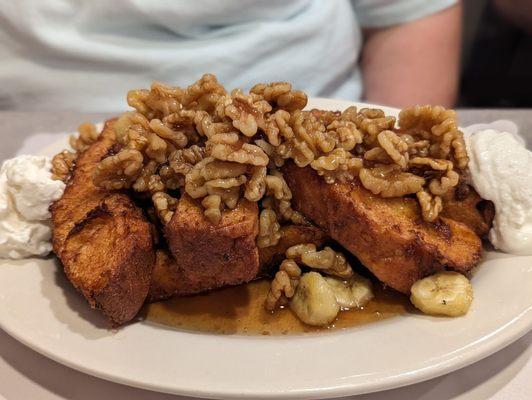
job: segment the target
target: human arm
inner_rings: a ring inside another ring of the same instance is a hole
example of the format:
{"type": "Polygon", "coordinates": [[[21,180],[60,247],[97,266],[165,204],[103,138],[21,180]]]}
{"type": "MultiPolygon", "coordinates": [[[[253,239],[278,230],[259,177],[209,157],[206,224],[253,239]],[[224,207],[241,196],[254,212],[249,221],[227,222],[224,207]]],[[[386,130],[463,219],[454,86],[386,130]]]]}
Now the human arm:
{"type": "Polygon", "coordinates": [[[408,23],[382,28],[365,30],[365,40],[361,61],[366,101],[402,107],[414,104],[438,104],[451,107],[456,100],[459,75],[461,32],[461,4],[459,3],[442,11],[408,23]]]}

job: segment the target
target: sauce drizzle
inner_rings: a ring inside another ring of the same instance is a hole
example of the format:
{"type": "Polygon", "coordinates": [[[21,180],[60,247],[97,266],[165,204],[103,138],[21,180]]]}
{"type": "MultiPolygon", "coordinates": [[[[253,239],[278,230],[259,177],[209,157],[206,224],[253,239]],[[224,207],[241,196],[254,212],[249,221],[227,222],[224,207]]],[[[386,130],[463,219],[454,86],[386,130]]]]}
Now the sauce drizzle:
{"type": "Polygon", "coordinates": [[[244,285],[226,288],[205,294],[186,297],[178,297],[162,302],[146,305],[143,314],[145,319],[149,322],[187,331],[196,331],[220,334],[262,335],[282,335],[295,334],[353,327],[389,318],[408,312],[411,308],[407,297],[389,289],[383,289],[380,284],[374,283],[375,298],[361,310],[346,310],[341,312],[335,322],[330,327],[312,327],[303,323],[288,309],[282,309],[272,313],[264,309],[264,300],[268,292],[270,282],[266,280],[257,280],[244,285]]]}

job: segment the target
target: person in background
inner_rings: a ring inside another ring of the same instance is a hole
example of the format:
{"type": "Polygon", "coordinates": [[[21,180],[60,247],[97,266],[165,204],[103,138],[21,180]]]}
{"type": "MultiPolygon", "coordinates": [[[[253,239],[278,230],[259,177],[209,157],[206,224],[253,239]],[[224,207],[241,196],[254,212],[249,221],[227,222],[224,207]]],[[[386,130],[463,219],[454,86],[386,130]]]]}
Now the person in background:
{"type": "Polygon", "coordinates": [[[414,104],[439,104],[451,107],[456,99],[461,33],[461,3],[455,0],[200,0],[148,0],[94,1],[72,0],[20,0],[2,3],[0,9],[0,109],[35,110],[117,111],[126,108],[124,92],[133,88],[148,87],[153,79],[172,85],[188,85],[207,72],[214,73],[227,88],[240,87],[247,89],[257,82],[287,81],[310,95],[402,106],[414,104]]]}

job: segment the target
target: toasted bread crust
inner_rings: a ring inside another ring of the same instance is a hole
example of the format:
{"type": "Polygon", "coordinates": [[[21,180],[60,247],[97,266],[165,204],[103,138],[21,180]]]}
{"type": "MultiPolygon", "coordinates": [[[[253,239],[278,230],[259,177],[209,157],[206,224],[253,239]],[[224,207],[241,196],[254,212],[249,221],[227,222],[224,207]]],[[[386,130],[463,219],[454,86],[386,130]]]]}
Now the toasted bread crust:
{"type": "Polygon", "coordinates": [[[187,195],[183,195],[179,202],[173,217],[164,229],[169,248],[173,256],[177,259],[183,282],[176,290],[176,294],[183,295],[197,293],[229,285],[235,285],[247,282],[253,279],[259,271],[259,256],[255,241],[258,231],[258,208],[256,203],[242,199],[234,210],[227,210],[222,213],[222,218],[219,225],[215,226],[205,218],[201,205],[187,195]]]}
{"type": "MultiPolygon", "coordinates": [[[[149,302],[154,302],[164,300],[174,296],[186,294],[190,293],[191,283],[189,279],[189,275],[176,261],[167,249],[158,249],[156,255],[156,261],[153,273],[147,300],[149,302]]],[[[260,266],[260,271],[256,277],[261,277],[269,274],[267,269],[284,258],[284,254],[287,248],[296,244],[312,242],[319,247],[325,242],[326,237],[322,230],[316,227],[310,226],[303,226],[289,225],[281,228],[282,236],[279,242],[276,246],[258,249],[260,266]]]]}
{"type": "Polygon", "coordinates": [[[466,273],[478,263],[481,253],[481,241],[475,232],[462,223],[446,218],[440,218],[436,223],[429,223],[422,220],[417,202],[413,199],[407,198],[385,199],[374,195],[361,186],[359,182],[328,184],[309,168],[300,168],[289,162],[283,169],[284,176],[293,194],[293,206],[313,221],[358,258],[382,282],[403,293],[408,293],[411,286],[415,281],[446,267],[461,272],[466,273]]]}
{"type": "Polygon", "coordinates": [[[78,291],[82,293],[92,307],[100,309],[114,325],[120,325],[130,320],[136,315],[143,304],[148,291],[155,257],[151,229],[143,214],[126,194],[107,191],[92,185],[92,172],[96,165],[113,147],[115,140],[112,123],[108,122],[98,141],[78,157],[76,164],[63,196],[51,206],[53,229],[53,245],[54,251],[63,264],[66,275],[78,291]]]}

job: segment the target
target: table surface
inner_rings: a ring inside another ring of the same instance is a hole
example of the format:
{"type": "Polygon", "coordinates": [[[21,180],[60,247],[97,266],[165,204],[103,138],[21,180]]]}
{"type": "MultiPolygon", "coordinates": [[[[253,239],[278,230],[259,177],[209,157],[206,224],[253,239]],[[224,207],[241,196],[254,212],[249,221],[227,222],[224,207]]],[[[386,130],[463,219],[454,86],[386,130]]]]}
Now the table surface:
{"type": "MultiPolygon", "coordinates": [[[[186,399],[183,397],[167,395],[133,388],[109,382],[80,373],[44,357],[21,344],[0,330],[0,399],[64,400],[151,399],[169,400],[186,399]]],[[[453,373],[408,387],[373,394],[350,397],[357,400],[492,400],[530,400],[532,396],[532,331],[519,340],[504,349],[477,363],[453,373]]],[[[42,113],[10,112],[0,112],[0,162],[16,154],[31,153],[64,136],[64,132],[73,132],[79,123],[85,121],[103,121],[109,114],[83,114],[72,112],[42,113]]],[[[532,110],[459,110],[461,126],[501,119],[513,120],[519,127],[520,132],[527,140],[530,149],[532,143],[532,110]]]]}

